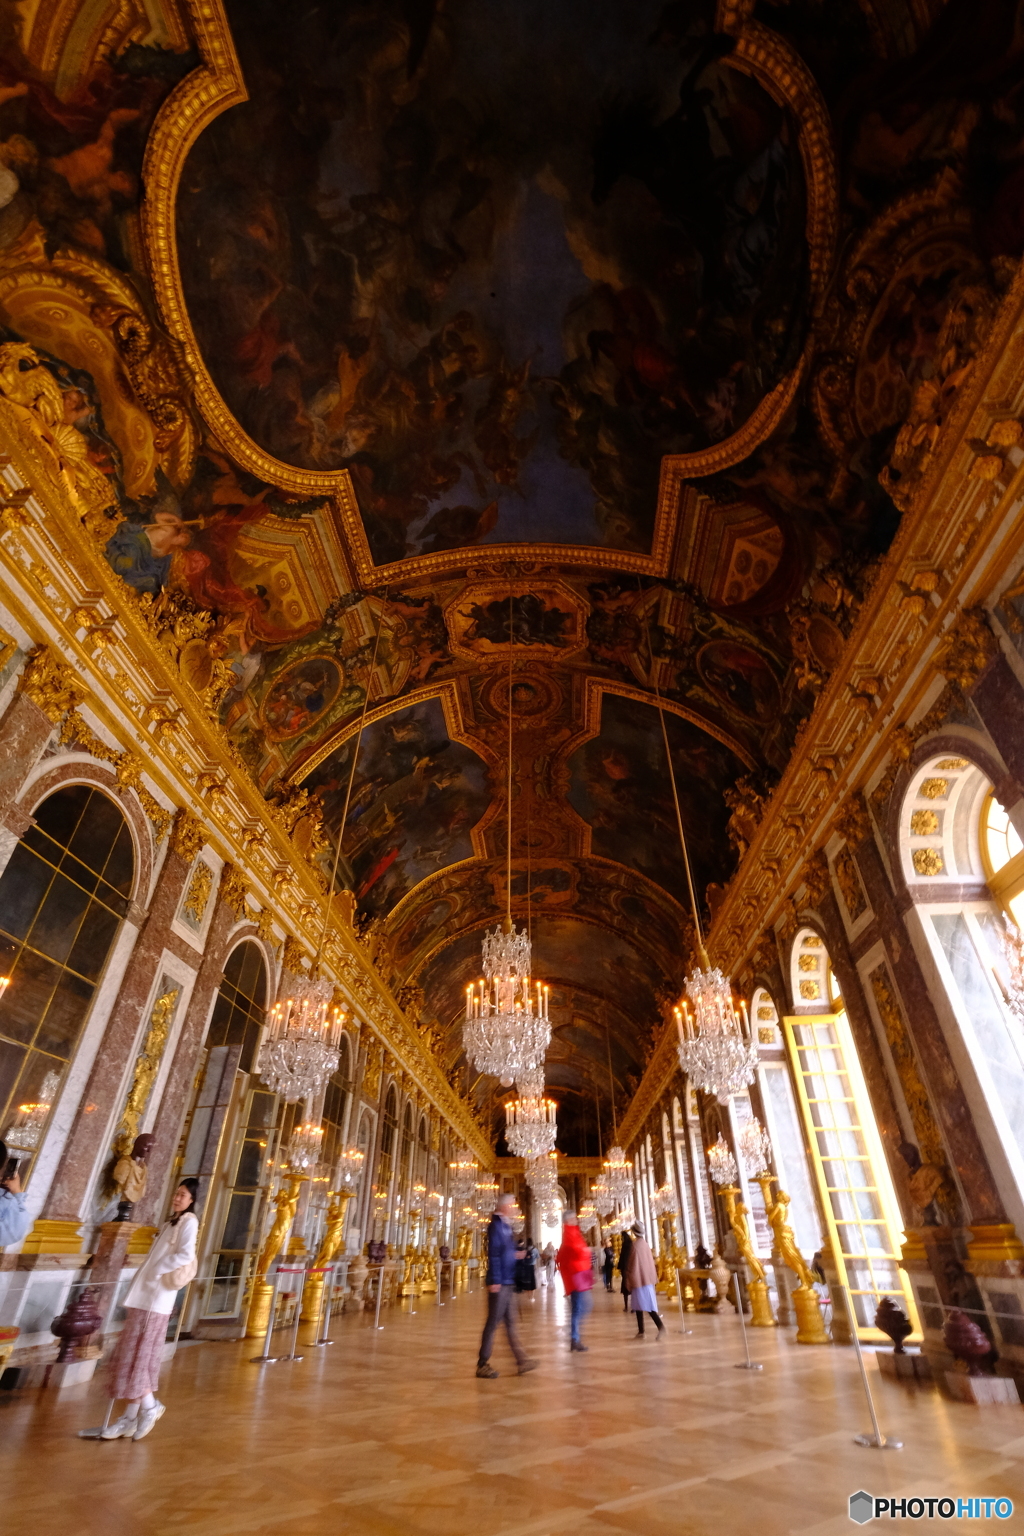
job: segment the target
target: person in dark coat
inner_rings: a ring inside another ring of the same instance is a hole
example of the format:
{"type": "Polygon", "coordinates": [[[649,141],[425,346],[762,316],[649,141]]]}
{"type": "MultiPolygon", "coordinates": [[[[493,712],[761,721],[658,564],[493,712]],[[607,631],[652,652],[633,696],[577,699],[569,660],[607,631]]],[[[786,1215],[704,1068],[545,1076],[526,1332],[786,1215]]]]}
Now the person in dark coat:
{"type": "Polygon", "coordinates": [[[611,1293],[615,1261],[613,1248],[610,1242],[605,1242],[603,1249],[603,1256],[602,1273],[606,1291],[611,1293]]]}
{"type": "Polygon", "coordinates": [[[520,1294],[525,1291],[532,1292],[536,1290],[536,1277],[535,1273],[536,1249],[527,1240],[520,1240],[516,1248],[515,1278],[514,1283],[516,1293],[520,1294]]]}
{"type": "Polygon", "coordinates": [[[517,1362],[519,1374],[523,1374],[536,1368],[536,1361],[528,1359],[520,1343],[516,1329],[513,1303],[516,1265],[516,1246],[511,1227],[511,1209],[515,1200],[511,1194],[503,1194],[499,1198],[488,1229],[486,1282],[488,1297],[488,1314],[482,1336],[476,1373],[479,1378],[494,1379],[500,1374],[489,1364],[495,1331],[501,1322],[505,1325],[510,1346],[517,1362]]]}
{"type": "Polygon", "coordinates": [[[621,1276],[621,1293],[623,1297],[624,1311],[629,1312],[629,1288],[627,1282],[627,1273],[633,1245],[633,1240],[629,1231],[625,1231],[622,1235],[622,1242],[617,1266],[621,1276]]]}

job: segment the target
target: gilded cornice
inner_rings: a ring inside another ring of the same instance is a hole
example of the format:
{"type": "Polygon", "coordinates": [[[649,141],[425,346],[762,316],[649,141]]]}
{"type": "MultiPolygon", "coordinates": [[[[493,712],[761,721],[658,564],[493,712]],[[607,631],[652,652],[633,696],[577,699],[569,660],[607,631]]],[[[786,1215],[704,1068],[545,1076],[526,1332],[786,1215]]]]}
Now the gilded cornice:
{"type": "MultiPolygon", "coordinates": [[[[172,652],[158,642],[145,607],[108,566],[97,543],[83,536],[80,515],[54,471],[52,456],[31,429],[12,418],[4,445],[11,463],[0,474],[4,502],[12,511],[0,524],[0,599],[46,652],[26,676],[25,691],[42,699],[57,719],[66,714],[65,732],[114,765],[121,782],[137,792],[164,836],[173,818],[165,803],[178,807],[205,829],[205,837],[226,861],[245,873],[254,899],[286,935],[297,936],[311,954],[318,948],[325,887],[317,866],[295,856],[287,814],[267,803],[232,751],[206,701],[183,680],[172,652]],[[89,714],[119,745],[110,748],[74,709],[86,700],[89,714]]],[[[354,936],[333,925],[323,959],[324,970],[340,983],[352,1008],[392,1052],[454,1130],[484,1161],[492,1156],[492,1145],[467,1103],[455,1093],[354,936]]],[[[275,943],[282,939],[265,923],[275,943]]]]}

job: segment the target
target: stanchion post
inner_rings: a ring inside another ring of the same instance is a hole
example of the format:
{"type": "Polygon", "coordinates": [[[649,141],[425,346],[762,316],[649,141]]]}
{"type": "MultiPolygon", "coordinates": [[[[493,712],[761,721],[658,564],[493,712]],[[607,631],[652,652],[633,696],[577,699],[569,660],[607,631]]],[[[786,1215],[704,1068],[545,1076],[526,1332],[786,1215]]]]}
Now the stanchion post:
{"type": "Polygon", "coordinates": [[[271,1339],[274,1326],[276,1307],[276,1301],[279,1285],[279,1271],[275,1271],[274,1282],[268,1314],[267,1330],[265,1334],[263,1351],[256,1357],[251,1357],[250,1363],[260,1364],[277,1363],[280,1357],[272,1357],[269,1352],[271,1339]]]}
{"type": "Polygon", "coordinates": [[[377,1282],[377,1293],[375,1314],[374,1329],[380,1331],[383,1326],[379,1322],[381,1306],[384,1271],[384,1264],[378,1265],[377,1282]]]}
{"type": "Polygon", "coordinates": [[[872,1395],[860,1340],[857,1321],[848,1289],[845,1284],[840,1283],[846,1309],[850,1324],[862,1381],[873,1429],[872,1435],[862,1434],[854,1437],[854,1443],[870,1448],[899,1450],[903,1448],[903,1442],[886,1436],[881,1432],[872,1395]]]}
{"type": "Polygon", "coordinates": [[[322,1274],[325,1278],[321,1286],[318,1309],[314,1327],[314,1338],[307,1347],[316,1348],[323,1347],[328,1341],[322,1336],[325,1304],[325,1292],[327,1296],[327,1307],[329,1316],[330,1296],[328,1285],[333,1285],[333,1275],[335,1266],[329,1262],[326,1266],[309,1269],[308,1274],[322,1274]]]}
{"type": "Polygon", "coordinates": [[[296,1352],[301,1309],[301,1304],[305,1281],[306,1271],[305,1266],[287,1267],[284,1271],[279,1270],[278,1273],[295,1273],[303,1276],[298,1290],[290,1353],[277,1358],[283,1361],[301,1361],[304,1357],[296,1352]]]}
{"type": "Polygon", "coordinates": [[[736,1287],[738,1310],[745,1353],[745,1361],[737,1363],[733,1368],[760,1371],[764,1368],[760,1363],[750,1361],[748,1341],[743,1308],[743,1284],[740,1270],[734,1271],[736,1287]]]}
{"type": "Polygon", "coordinates": [[[438,1307],[442,1307],[444,1303],[441,1298],[442,1297],[444,1266],[445,1260],[439,1259],[437,1267],[437,1303],[438,1307]]]}

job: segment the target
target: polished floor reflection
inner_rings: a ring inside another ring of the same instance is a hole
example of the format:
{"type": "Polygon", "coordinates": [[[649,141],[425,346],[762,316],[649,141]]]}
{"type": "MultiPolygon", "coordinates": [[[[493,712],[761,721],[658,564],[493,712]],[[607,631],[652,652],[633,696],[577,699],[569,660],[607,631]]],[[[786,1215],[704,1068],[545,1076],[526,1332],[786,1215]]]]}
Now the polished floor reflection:
{"type": "MultiPolygon", "coordinates": [[[[733,1370],[743,1351],[735,1318],[695,1317],[688,1337],[669,1313],[669,1341],[635,1343],[619,1297],[597,1293],[584,1354],[569,1354],[564,1300],[544,1291],[522,1303],[524,1341],[541,1366],[520,1378],[501,1339],[492,1360],[503,1374],[493,1382],[473,1376],[484,1301],[478,1292],[439,1309],[425,1298],[416,1313],[392,1312],[379,1333],[361,1316],[337,1320],[333,1347],[308,1353],[301,1363],[254,1367],[252,1343],[186,1345],[166,1369],[161,1394],[168,1411],[145,1442],[92,1443],[75,1438],[77,1428],[99,1421],[106,1405],[98,1382],[47,1398],[44,1394],[0,1395],[0,1529],[9,1536],[240,1536],[386,1533],[390,1536],[607,1536],[750,1531],[762,1536],[848,1534],[847,1496],[858,1489],[896,1496],[1008,1496],[1016,1502],[1011,1528],[1024,1512],[1024,1408],[973,1408],[945,1401],[935,1392],[873,1381],[884,1428],[906,1442],[902,1453],[860,1449],[851,1438],[869,1425],[853,1350],[796,1347],[791,1332],[751,1331],[751,1349],[764,1371],[733,1370]]],[[[962,1520],[943,1528],[971,1531],[982,1524],[962,1520]]]]}

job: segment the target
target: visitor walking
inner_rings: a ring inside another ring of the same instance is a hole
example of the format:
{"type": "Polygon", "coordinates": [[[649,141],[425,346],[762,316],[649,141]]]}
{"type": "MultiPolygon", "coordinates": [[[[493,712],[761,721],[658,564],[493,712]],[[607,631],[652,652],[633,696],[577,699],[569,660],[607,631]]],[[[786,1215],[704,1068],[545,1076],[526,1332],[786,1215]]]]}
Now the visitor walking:
{"type": "Polygon", "coordinates": [[[563,1241],[556,1258],[565,1290],[570,1300],[570,1352],[587,1352],[587,1347],[580,1340],[580,1325],[590,1309],[593,1280],[593,1266],[591,1253],[579,1229],[576,1214],[567,1211],[563,1217],[563,1241]]]}
{"type": "Polygon", "coordinates": [[[610,1242],[605,1242],[603,1249],[603,1255],[602,1274],[606,1291],[611,1293],[615,1261],[614,1250],[610,1242]]]}
{"type": "Polygon", "coordinates": [[[481,1340],[476,1376],[483,1379],[496,1379],[500,1373],[489,1364],[494,1335],[499,1324],[504,1323],[510,1347],[517,1362],[519,1375],[534,1370],[537,1362],[527,1357],[518,1338],[513,1307],[516,1264],[516,1247],[511,1226],[511,1210],[514,1203],[513,1195],[505,1193],[499,1197],[488,1228],[486,1281],[488,1297],[488,1313],[481,1340]]]}
{"type": "Polygon", "coordinates": [[[663,1342],[666,1336],[663,1322],[657,1310],[657,1297],[656,1292],[657,1274],[653,1253],[645,1237],[643,1224],[635,1222],[632,1227],[632,1241],[627,1273],[630,1309],[635,1314],[638,1326],[635,1338],[644,1338],[644,1313],[648,1312],[656,1325],[658,1343],[663,1342]]]}
{"type": "Polygon", "coordinates": [[[627,1279],[629,1260],[631,1255],[633,1240],[629,1230],[622,1232],[622,1237],[618,1262],[618,1267],[621,1278],[621,1293],[623,1297],[623,1310],[629,1312],[629,1288],[627,1279]]]}
{"type": "Polygon", "coordinates": [[[108,1369],[110,1397],[127,1401],[122,1416],[102,1430],[101,1437],[108,1440],[129,1436],[134,1440],[145,1439],[166,1408],[156,1397],[168,1321],[178,1290],[195,1276],[198,1220],[194,1210],[199,1180],[187,1177],[180,1183],[172,1200],[172,1215],[156,1237],[125,1298],[126,1321],[117,1339],[108,1369]]]}
{"type": "Polygon", "coordinates": [[[541,1253],[541,1267],[542,1283],[546,1286],[553,1286],[554,1282],[556,1265],[556,1251],[550,1240],[541,1253]]]}
{"type": "Polygon", "coordinates": [[[33,1226],[33,1217],[26,1208],[26,1195],[22,1192],[17,1161],[9,1156],[6,1145],[0,1140],[0,1248],[21,1241],[33,1226]]]}

